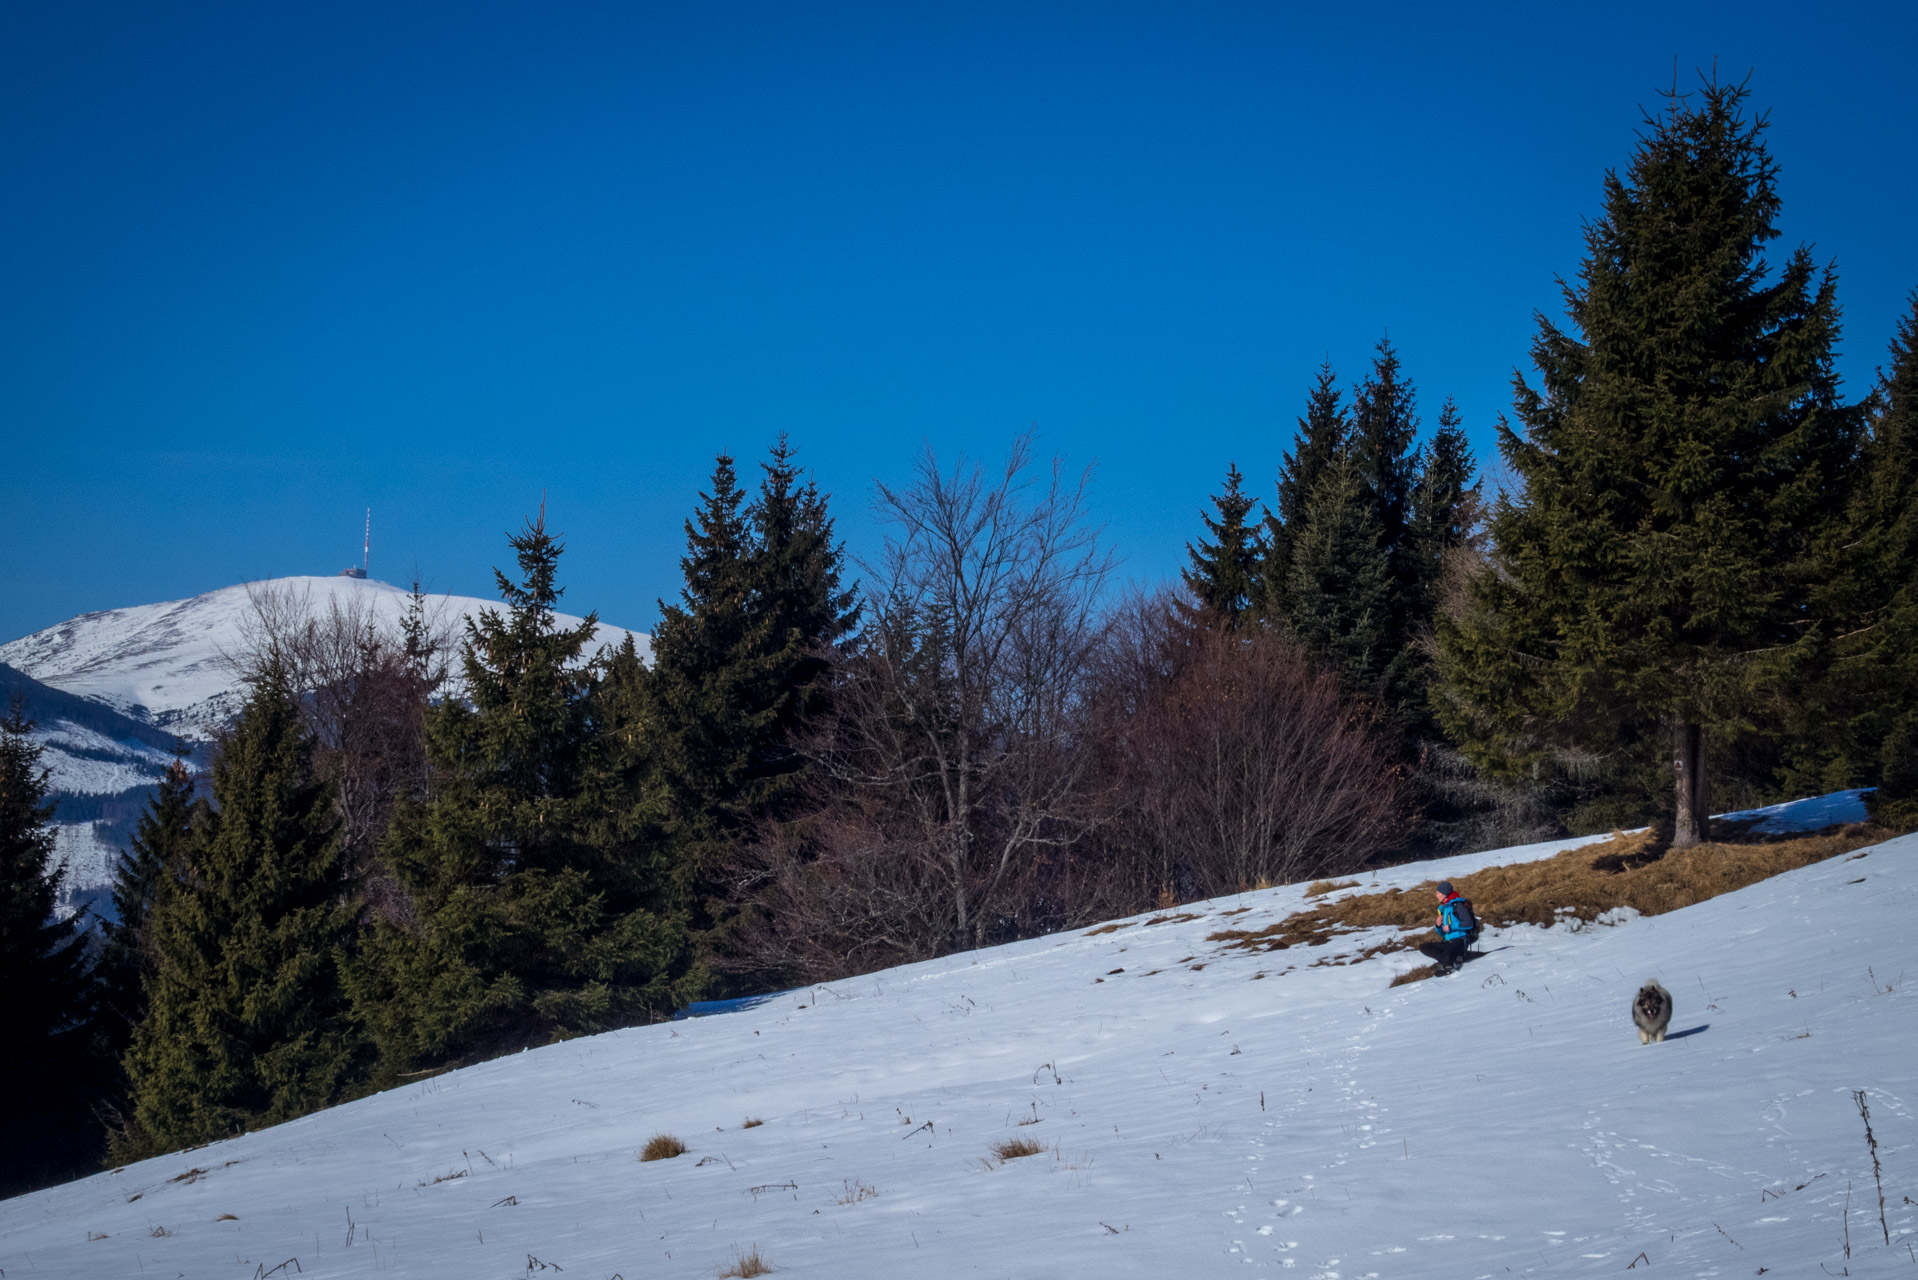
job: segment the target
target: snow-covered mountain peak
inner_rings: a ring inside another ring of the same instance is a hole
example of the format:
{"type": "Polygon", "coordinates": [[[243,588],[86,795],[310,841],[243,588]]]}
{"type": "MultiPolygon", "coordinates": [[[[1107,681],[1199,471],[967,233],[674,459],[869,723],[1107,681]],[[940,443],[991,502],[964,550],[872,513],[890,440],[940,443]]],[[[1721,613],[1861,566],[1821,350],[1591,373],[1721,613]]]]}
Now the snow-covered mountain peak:
{"type": "MultiPolygon", "coordinates": [[[[295,576],[223,588],[188,599],[88,613],[0,646],[0,660],[50,686],[104,703],[125,714],[191,738],[204,739],[236,710],[236,680],[230,656],[244,649],[258,598],[264,590],[323,611],[334,605],[364,608],[396,628],[410,598],[406,589],[375,580],[344,577],[295,576]]],[[[428,608],[443,625],[454,626],[486,609],[500,609],[498,602],[454,595],[428,594],[428,608]]],[[[631,633],[644,656],[651,656],[648,636],[602,623],[595,638],[600,645],[615,646],[631,633]]],[[[562,615],[562,625],[579,619],[562,615]]]]}

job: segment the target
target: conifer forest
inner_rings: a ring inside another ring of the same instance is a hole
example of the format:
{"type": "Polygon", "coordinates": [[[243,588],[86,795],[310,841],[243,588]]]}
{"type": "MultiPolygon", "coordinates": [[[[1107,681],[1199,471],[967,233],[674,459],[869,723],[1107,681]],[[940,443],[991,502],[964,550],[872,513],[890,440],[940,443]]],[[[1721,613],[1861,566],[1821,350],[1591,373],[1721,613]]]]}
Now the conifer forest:
{"type": "Polygon", "coordinates": [[[837,526],[867,499],[822,493],[786,436],[762,458],[721,456],[686,510],[681,592],[662,604],[650,651],[592,648],[595,614],[569,627],[563,511],[535,510],[498,550],[498,611],[453,631],[417,602],[402,628],[265,598],[243,667],[244,700],[203,774],[179,763],[154,793],[118,869],[111,919],[60,914],[46,780],[19,706],[0,725],[0,1093],[0,1195],[274,1124],[439,1070],[574,1036],[667,1019],[692,1002],[776,991],[1233,892],[1449,853],[1650,824],[1674,848],[1704,841],[1708,815],[1818,792],[1868,787],[1874,820],[1902,831],[1918,826],[1918,292],[1894,333],[1847,336],[1885,351],[1878,384],[1843,395],[1833,366],[1842,313],[1836,268],[1779,241],[1780,202],[1764,117],[1743,86],[1710,79],[1647,115],[1626,167],[1594,178],[1581,262],[1566,263],[1557,304],[1541,310],[1490,459],[1477,457],[1445,387],[1414,386],[1388,339],[1362,368],[1321,368],[1266,458],[1218,458],[1218,490],[1194,519],[1180,582],[1128,590],[1097,525],[1091,475],[1026,436],[984,462],[926,448],[907,480],[877,488],[883,551],[855,562],[837,526]]]}

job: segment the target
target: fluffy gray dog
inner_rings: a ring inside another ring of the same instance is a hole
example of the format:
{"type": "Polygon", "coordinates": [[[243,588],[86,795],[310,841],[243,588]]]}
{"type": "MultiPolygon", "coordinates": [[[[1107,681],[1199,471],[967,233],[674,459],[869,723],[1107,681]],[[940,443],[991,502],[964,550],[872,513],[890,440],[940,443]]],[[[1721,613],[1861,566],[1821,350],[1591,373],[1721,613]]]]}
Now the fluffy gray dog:
{"type": "Polygon", "coordinates": [[[1639,1034],[1641,1043],[1662,1042],[1665,1038],[1673,1012],[1673,997],[1656,979],[1647,981],[1639,990],[1632,1003],[1632,1017],[1639,1034]]]}

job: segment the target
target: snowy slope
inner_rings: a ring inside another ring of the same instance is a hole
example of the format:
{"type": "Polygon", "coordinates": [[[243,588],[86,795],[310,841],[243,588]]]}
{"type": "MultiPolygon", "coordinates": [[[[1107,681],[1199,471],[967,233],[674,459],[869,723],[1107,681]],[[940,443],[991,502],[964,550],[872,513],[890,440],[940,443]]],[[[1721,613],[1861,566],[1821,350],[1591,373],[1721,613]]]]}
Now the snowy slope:
{"type": "MultiPolygon", "coordinates": [[[[0,1203],[0,1265],[10,1277],[334,1277],[705,1277],[753,1244],[784,1276],[1176,1277],[1280,1273],[1331,1280],[1618,1274],[1717,1276],[1918,1275],[1906,1248],[1918,1230],[1918,1161],[1918,1028],[1909,981],[1918,978],[1918,837],[1907,837],[1675,913],[1605,927],[1505,930],[1457,977],[1387,988],[1406,955],[1312,969],[1313,951],[1224,955],[1204,937],[1235,907],[1240,928],[1283,916],[1303,900],[1297,885],[1189,907],[1203,918],[1032,940],[787,995],[744,1012],[573,1041],[441,1076],[278,1128],[0,1203]],[[1676,1039],[1641,1048],[1626,1014],[1637,983],[1655,974],[1677,995],[1676,1039]],[[1854,1089],[1866,1089],[1883,1165],[1891,1246],[1885,1245],[1854,1089]],[[1041,1139],[1048,1153],[988,1168],[987,1146],[1012,1135],[1041,1139]],[[661,1130],[686,1140],[687,1156],[640,1164],[634,1151],[661,1130]]],[[[1395,869],[1376,878],[1386,886],[1554,853],[1573,841],[1395,869]]]]}
{"type": "MultiPolygon", "coordinates": [[[[204,738],[237,710],[238,698],[228,656],[242,651],[253,606],[250,593],[264,587],[303,596],[319,611],[333,603],[360,603],[396,627],[409,599],[407,590],[379,581],[338,577],[291,577],[216,590],[190,599],[86,614],[0,646],[0,663],[6,663],[51,686],[105,703],[125,713],[190,737],[204,738]]],[[[499,602],[449,595],[428,595],[428,609],[451,626],[486,609],[501,610],[499,602]]],[[[616,645],[631,633],[646,656],[651,656],[647,636],[602,623],[595,637],[599,645],[616,645]]],[[[577,618],[561,615],[561,625],[579,622],[577,618]]]]}

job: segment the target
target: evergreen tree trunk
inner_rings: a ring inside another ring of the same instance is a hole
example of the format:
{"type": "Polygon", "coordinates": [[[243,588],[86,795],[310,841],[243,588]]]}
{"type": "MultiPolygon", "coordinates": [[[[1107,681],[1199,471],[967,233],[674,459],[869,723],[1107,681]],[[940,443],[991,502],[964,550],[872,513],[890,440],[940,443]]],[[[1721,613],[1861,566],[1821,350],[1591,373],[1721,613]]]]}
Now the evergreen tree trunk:
{"type": "Polygon", "coordinates": [[[1693,721],[1679,719],[1673,723],[1673,765],[1675,780],[1673,847],[1688,847],[1703,842],[1708,821],[1703,726],[1693,721]]]}

